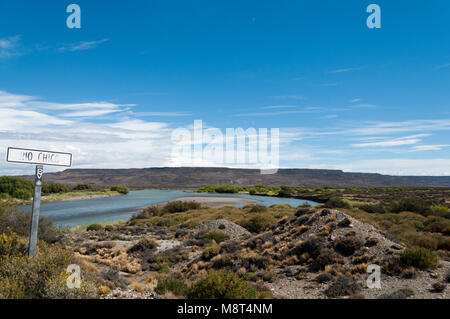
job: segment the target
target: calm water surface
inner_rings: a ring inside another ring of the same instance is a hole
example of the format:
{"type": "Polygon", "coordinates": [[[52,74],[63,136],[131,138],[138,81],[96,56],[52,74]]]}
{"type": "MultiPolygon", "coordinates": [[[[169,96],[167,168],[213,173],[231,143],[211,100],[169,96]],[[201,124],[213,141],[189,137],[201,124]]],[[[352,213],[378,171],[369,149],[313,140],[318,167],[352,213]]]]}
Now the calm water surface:
{"type": "MultiPolygon", "coordinates": [[[[57,226],[66,227],[96,223],[110,222],[129,218],[143,207],[168,201],[187,196],[192,197],[235,197],[253,199],[258,201],[258,204],[269,206],[275,204],[289,204],[292,206],[297,206],[305,203],[309,203],[313,206],[317,204],[311,201],[288,198],[283,198],[237,194],[218,194],[194,193],[177,190],[141,190],[139,191],[131,191],[128,195],[64,202],[60,202],[41,204],[41,215],[52,219],[57,226]]],[[[24,206],[24,210],[31,210],[30,206],[24,206]]],[[[244,205],[235,205],[239,207],[244,205]]]]}

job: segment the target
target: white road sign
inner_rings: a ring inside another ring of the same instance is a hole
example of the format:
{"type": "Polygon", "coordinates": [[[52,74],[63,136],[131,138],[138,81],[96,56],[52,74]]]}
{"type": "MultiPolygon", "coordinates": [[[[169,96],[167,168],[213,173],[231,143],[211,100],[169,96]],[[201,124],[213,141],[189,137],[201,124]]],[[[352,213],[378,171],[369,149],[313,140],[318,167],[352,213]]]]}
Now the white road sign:
{"type": "Polygon", "coordinates": [[[7,153],[7,162],[34,164],[70,167],[72,163],[72,154],[68,153],[28,149],[24,149],[9,147],[7,153]]]}

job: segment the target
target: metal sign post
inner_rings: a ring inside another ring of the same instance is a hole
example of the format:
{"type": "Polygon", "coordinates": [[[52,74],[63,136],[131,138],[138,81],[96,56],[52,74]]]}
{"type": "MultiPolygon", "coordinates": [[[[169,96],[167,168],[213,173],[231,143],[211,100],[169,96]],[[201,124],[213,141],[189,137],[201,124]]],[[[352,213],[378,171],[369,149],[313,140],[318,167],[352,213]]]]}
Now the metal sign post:
{"type": "Polygon", "coordinates": [[[36,165],[36,169],[34,189],[32,208],[32,212],[30,229],[29,242],[29,247],[28,254],[30,258],[35,256],[36,254],[37,237],[39,225],[39,220],[40,206],[42,183],[43,169],[43,165],[36,165]]]}
{"type": "Polygon", "coordinates": [[[36,251],[38,235],[39,222],[40,206],[42,184],[43,172],[43,165],[70,167],[72,163],[72,154],[68,153],[46,151],[38,150],[14,148],[9,147],[7,151],[7,162],[31,164],[37,164],[36,167],[34,189],[32,207],[32,213],[30,226],[29,243],[29,247],[28,254],[30,258],[34,257],[36,255],[36,251]]]}

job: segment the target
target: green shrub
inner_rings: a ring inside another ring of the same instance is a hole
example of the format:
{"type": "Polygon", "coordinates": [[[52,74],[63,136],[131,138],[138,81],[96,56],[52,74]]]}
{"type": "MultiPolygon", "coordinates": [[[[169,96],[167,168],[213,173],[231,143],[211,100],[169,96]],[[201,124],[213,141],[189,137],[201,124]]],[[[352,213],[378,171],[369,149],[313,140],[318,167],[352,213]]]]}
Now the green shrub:
{"type": "Polygon", "coordinates": [[[121,194],[128,194],[130,190],[129,189],[128,187],[120,185],[115,185],[110,188],[111,191],[115,191],[120,193],[121,194]]]}
{"type": "MultiPolygon", "coordinates": [[[[22,299],[35,298],[57,297],[62,298],[67,294],[62,292],[64,282],[60,280],[69,265],[74,263],[72,253],[59,247],[58,245],[49,245],[43,242],[39,242],[37,253],[35,257],[30,259],[24,251],[16,251],[15,254],[7,257],[3,256],[0,263],[0,295],[6,298],[18,298],[22,299]]],[[[95,292],[90,291],[87,297],[95,296],[95,292]]],[[[86,291],[79,291],[80,296],[85,295],[86,291]]]]}
{"type": "MultiPolygon", "coordinates": [[[[17,205],[13,204],[4,203],[0,203],[0,233],[6,233],[10,231],[17,233],[17,235],[22,236],[28,237],[30,228],[31,216],[31,212],[26,213],[22,211],[18,210],[17,205]]],[[[44,217],[40,217],[39,222],[38,238],[45,241],[49,243],[53,243],[57,240],[57,236],[60,234],[60,230],[54,227],[51,219],[44,217]]]]}
{"type": "Polygon", "coordinates": [[[103,230],[103,226],[99,224],[93,223],[95,224],[89,224],[91,225],[87,226],[86,230],[89,231],[96,231],[103,230]]]}
{"type": "Polygon", "coordinates": [[[24,200],[28,200],[32,198],[34,185],[31,181],[19,177],[7,176],[2,176],[0,179],[0,193],[9,194],[11,197],[24,200]]]}
{"type": "Polygon", "coordinates": [[[242,226],[251,232],[258,233],[260,233],[264,231],[270,226],[276,222],[276,220],[273,216],[266,214],[257,214],[245,220],[241,223],[241,227],[242,226]]]}
{"type": "Polygon", "coordinates": [[[252,205],[249,211],[251,213],[264,213],[268,211],[268,208],[266,206],[262,205],[254,204],[256,205],[252,205]]]}
{"type": "Polygon", "coordinates": [[[441,217],[445,218],[450,219],[450,210],[448,207],[442,206],[433,206],[432,208],[431,206],[432,214],[435,216],[441,217]]]}
{"type": "Polygon", "coordinates": [[[215,192],[218,193],[238,193],[240,188],[232,186],[228,185],[224,185],[222,186],[218,186],[215,188],[215,192]]]}
{"type": "Polygon", "coordinates": [[[401,255],[401,262],[405,265],[409,266],[413,266],[420,269],[437,268],[439,265],[439,259],[437,255],[433,252],[428,249],[421,247],[415,247],[409,248],[404,250],[401,255]]]}
{"type": "Polygon", "coordinates": [[[208,260],[215,256],[219,254],[220,250],[221,249],[219,245],[215,244],[212,245],[205,248],[202,254],[203,259],[208,260]]]}
{"type": "Polygon", "coordinates": [[[217,243],[227,240],[231,237],[225,233],[220,231],[211,231],[201,236],[200,243],[202,246],[207,244],[212,243],[213,240],[217,243]]]}
{"type": "Polygon", "coordinates": [[[49,185],[45,184],[44,184],[42,188],[42,192],[43,194],[47,194],[64,193],[69,192],[69,189],[65,185],[56,183],[54,183],[49,185]]]}
{"type": "Polygon", "coordinates": [[[173,293],[176,296],[186,296],[188,292],[188,288],[187,284],[183,281],[172,277],[166,277],[158,280],[157,286],[155,290],[157,293],[163,295],[169,292],[173,293]]]}
{"type": "Polygon", "coordinates": [[[173,213],[184,212],[190,210],[199,209],[201,206],[201,204],[197,202],[193,201],[182,201],[176,200],[178,201],[172,201],[165,204],[162,209],[164,213],[173,213]]]}
{"type": "Polygon", "coordinates": [[[31,199],[33,195],[33,191],[31,191],[27,189],[15,189],[11,195],[14,198],[18,199],[27,200],[31,199]]]}
{"type": "Polygon", "coordinates": [[[351,277],[344,275],[342,275],[335,280],[325,291],[325,296],[333,298],[342,296],[353,295],[361,290],[362,287],[351,277]]]}
{"type": "Polygon", "coordinates": [[[227,271],[213,271],[203,278],[194,283],[190,289],[188,294],[188,298],[203,299],[254,299],[258,296],[255,289],[243,280],[238,277],[235,273],[227,271]]]}
{"type": "Polygon", "coordinates": [[[408,211],[409,212],[414,212],[422,215],[427,216],[432,214],[431,205],[430,203],[422,199],[418,198],[404,198],[399,200],[391,202],[389,210],[393,213],[399,213],[408,211]]]}
{"type": "Polygon", "coordinates": [[[6,258],[10,256],[19,255],[24,255],[26,252],[26,246],[19,242],[19,239],[16,233],[1,233],[0,236],[0,261],[2,258],[6,258]]]}
{"type": "Polygon", "coordinates": [[[149,250],[153,249],[159,246],[159,245],[157,242],[150,238],[144,238],[140,240],[137,243],[128,249],[128,252],[133,252],[149,250]]]}
{"type": "Polygon", "coordinates": [[[342,199],[338,198],[330,198],[323,206],[323,207],[330,208],[341,208],[350,209],[351,207],[350,203],[342,199]]]}
{"type": "Polygon", "coordinates": [[[79,184],[75,186],[72,190],[75,191],[85,191],[94,190],[94,187],[92,185],[88,184],[79,184]]]}

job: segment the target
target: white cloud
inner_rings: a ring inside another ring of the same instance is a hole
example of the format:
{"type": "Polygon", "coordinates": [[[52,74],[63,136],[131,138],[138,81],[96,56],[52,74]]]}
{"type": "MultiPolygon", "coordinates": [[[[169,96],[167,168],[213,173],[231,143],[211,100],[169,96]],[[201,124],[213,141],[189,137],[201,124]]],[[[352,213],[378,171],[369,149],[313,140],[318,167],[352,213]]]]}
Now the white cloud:
{"type": "Polygon", "coordinates": [[[0,58],[9,58],[13,56],[20,55],[20,53],[18,49],[21,36],[17,35],[12,37],[6,38],[0,38],[0,58]]]}
{"type": "Polygon", "coordinates": [[[300,100],[304,99],[304,96],[298,95],[280,95],[278,96],[274,96],[274,98],[279,99],[287,99],[300,100]]]}
{"type": "Polygon", "coordinates": [[[109,114],[119,112],[122,110],[112,109],[107,110],[109,109],[104,110],[101,109],[97,110],[90,110],[73,112],[65,113],[61,114],[62,117],[95,117],[109,114]]]}
{"type": "Polygon", "coordinates": [[[343,73],[355,71],[360,70],[363,68],[361,67],[356,67],[352,68],[344,68],[332,70],[327,73],[343,73]]]}
{"type": "Polygon", "coordinates": [[[444,144],[442,145],[420,145],[412,147],[411,151],[436,151],[441,150],[445,148],[450,146],[450,145],[444,144]]]}
{"type": "Polygon", "coordinates": [[[392,159],[381,159],[367,160],[351,161],[347,163],[328,166],[330,168],[341,169],[350,172],[369,172],[393,175],[409,175],[432,176],[443,176],[441,175],[450,176],[450,159],[446,158],[424,159],[416,159],[394,158],[392,159]]]}
{"type": "Polygon", "coordinates": [[[171,117],[177,117],[190,116],[191,114],[192,113],[182,112],[135,112],[133,114],[139,117],[141,116],[143,117],[150,116],[171,117]]]}
{"type": "Polygon", "coordinates": [[[355,128],[342,131],[342,133],[353,135],[381,135],[386,134],[399,133],[421,131],[429,131],[450,130],[450,119],[439,119],[435,120],[415,120],[396,122],[370,122],[363,126],[355,128]]]}
{"type": "Polygon", "coordinates": [[[93,41],[85,41],[73,44],[66,45],[59,48],[59,51],[62,52],[70,51],[71,52],[82,51],[90,49],[95,47],[102,43],[109,41],[110,40],[106,38],[101,40],[93,41]]]}
{"type": "Polygon", "coordinates": [[[409,139],[405,140],[398,139],[394,140],[393,140],[378,142],[367,143],[351,144],[352,147],[389,147],[405,145],[415,144],[421,141],[420,139],[409,139]]]}
{"type": "Polygon", "coordinates": [[[420,137],[426,137],[431,135],[429,134],[415,134],[417,135],[406,136],[393,139],[376,142],[360,143],[355,144],[351,144],[352,147],[390,147],[415,144],[421,141],[422,140],[418,138],[420,137]]]}

